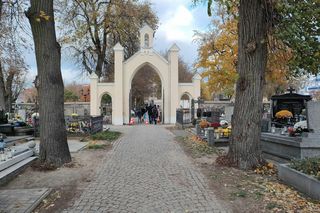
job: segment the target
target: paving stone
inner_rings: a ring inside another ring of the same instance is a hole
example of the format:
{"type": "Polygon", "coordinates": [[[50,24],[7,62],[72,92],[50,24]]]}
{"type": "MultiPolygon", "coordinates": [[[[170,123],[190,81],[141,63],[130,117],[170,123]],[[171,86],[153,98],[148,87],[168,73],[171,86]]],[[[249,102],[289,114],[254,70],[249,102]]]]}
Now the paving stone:
{"type": "Polygon", "coordinates": [[[162,126],[150,126],[118,127],[125,134],[122,138],[114,144],[111,154],[105,157],[99,171],[82,194],[66,212],[72,211],[85,212],[94,211],[113,212],[211,212],[217,212],[228,211],[218,201],[213,193],[210,191],[205,178],[200,171],[185,154],[179,145],[174,142],[174,136],[162,126]],[[93,206],[83,206],[84,202],[94,204],[93,206]]]}

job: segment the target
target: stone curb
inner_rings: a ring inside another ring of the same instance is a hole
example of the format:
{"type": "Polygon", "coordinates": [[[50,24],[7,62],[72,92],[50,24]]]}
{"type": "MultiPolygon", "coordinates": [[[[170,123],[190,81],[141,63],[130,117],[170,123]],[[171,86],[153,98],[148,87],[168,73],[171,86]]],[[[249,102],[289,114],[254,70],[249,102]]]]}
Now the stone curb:
{"type": "Polygon", "coordinates": [[[278,175],[281,180],[285,183],[295,188],[299,191],[309,196],[314,199],[319,200],[320,200],[320,181],[310,176],[293,169],[288,166],[288,164],[279,164],[278,167],[278,175]]]}
{"type": "Polygon", "coordinates": [[[52,189],[48,188],[33,204],[24,212],[27,213],[31,213],[34,209],[38,208],[37,207],[42,201],[43,200],[52,192],[52,189]]]}

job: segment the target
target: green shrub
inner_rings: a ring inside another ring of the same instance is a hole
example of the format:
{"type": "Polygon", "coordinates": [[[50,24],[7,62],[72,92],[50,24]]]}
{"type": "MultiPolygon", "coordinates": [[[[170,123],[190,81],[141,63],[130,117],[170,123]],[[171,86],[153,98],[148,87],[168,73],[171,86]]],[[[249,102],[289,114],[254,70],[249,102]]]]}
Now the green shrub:
{"type": "Polygon", "coordinates": [[[308,175],[310,175],[316,177],[319,181],[320,179],[320,158],[316,158],[314,157],[315,158],[310,158],[294,160],[291,161],[290,166],[292,168],[308,175]]]}
{"type": "Polygon", "coordinates": [[[112,141],[116,140],[120,137],[121,133],[120,132],[112,131],[103,131],[105,132],[100,132],[93,135],[91,135],[91,139],[94,140],[103,140],[112,141]]]}

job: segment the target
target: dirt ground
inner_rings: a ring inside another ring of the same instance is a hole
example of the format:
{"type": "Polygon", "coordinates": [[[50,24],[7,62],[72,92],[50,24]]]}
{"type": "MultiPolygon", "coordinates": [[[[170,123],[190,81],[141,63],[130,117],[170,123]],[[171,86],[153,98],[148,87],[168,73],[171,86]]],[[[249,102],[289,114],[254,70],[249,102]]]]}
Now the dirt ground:
{"type": "MultiPolygon", "coordinates": [[[[202,170],[203,174],[207,177],[210,187],[221,201],[226,204],[235,212],[297,212],[320,212],[320,202],[313,201],[289,187],[281,183],[274,174],[268,174],[262,175],[252,171],[243,171],[233,168],[218,166],[215,161],[218,156],[222,154],[225,150],[208,147],[205,143],[196,140],[190,136],[177,136],[176,140],[190,157],[202,170]]],[[[111,146],[105,149],[86,149],[72,155],[73,160],[72,163],[56,170],[43,172],[35,170],[30,167],[23,173],[1,189],[38,188],[44,187],[53,189],[52,193],[42,202],[34,212],[60,212],[71,204],[73,198],[79,197],[83,188],[89,184],[92,178],[96,173],[104,158],[111,154],[110,150],[111,146]]]]}
{"type": "Polygon", "coordinates": [[[253,212],[251,213],[263,212],[320,212],[320,202],[309,199],[292,188],[281,183],[277,178],[276,171],[276,167],[271,162],[272,169],[260,169],[253,171],[243,171],[235,168],[218,166],[216,162],[217,157],[225,153],[227,149],[215,148],[211,148],[209,147],[194,136],[189,136],[185,137],[177,136],[176,140],[184,150],[187,155],[201,168],[203,173],[207,178],[211,189],[222,202],[227,204],[234,212],[253,212]]]}
{"type": "Polygon", "coordinates": [[[42,202],[34,212],[60,212],[68,207],[68,205],[74,197],[80,196],[82,188],[83,188],[90,183],[91,179],[96,173],[99,166],[104,158],[108,156],[111,145],[104,149],[87,149],[80,151],[77,153],[71,153],[72,157],[72,163],[68,164],[61,168],[51,171],[39,171],[29,166],[25,171],[7,185],[0,189],[16,189],[41,188],[41,187],[53,189],[52,193],[45,199],[42,202]]]}

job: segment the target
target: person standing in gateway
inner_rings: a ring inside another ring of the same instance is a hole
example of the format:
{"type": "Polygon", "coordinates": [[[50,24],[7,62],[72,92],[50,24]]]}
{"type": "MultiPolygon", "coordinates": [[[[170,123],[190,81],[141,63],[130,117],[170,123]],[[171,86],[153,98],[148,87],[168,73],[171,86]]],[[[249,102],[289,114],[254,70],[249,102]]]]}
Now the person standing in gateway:
{"type": "Polygon", "coordinates": [[[152,118],[152,124],[153,122],[156,126],[158,117],[158,111],[156,106],[155,104],[152,108],[152,116],[151,114],[152,118]]]}

